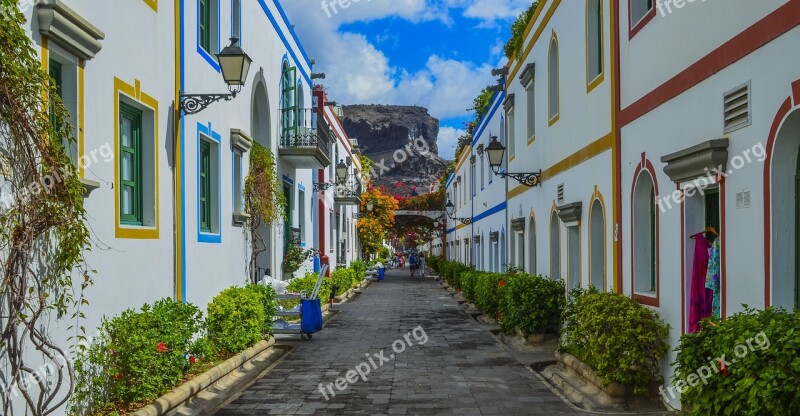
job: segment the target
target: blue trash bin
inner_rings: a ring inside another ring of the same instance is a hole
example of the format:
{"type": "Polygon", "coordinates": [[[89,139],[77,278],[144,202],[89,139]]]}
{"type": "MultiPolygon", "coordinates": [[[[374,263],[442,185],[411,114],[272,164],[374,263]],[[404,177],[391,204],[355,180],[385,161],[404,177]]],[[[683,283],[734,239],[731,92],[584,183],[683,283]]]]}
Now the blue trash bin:
{"type": "Polygon", "coordinates": [[[378,280],[380,281],[384,280],[385,274],[385,267],[379,267],[378,270],[378,280]]]}

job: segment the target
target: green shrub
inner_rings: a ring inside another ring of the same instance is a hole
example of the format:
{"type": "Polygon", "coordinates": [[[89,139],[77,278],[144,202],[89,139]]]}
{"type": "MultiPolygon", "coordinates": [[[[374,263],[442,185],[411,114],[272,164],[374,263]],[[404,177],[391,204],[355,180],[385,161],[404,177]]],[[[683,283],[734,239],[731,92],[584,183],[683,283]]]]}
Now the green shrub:
{"type": "Polygon", "coordinates": [[[367,268],[366,262],[359,260],[353,260],[350,267],[353,271],[355,275],[355,286],[359,283],[364,280],[367,268]]]}
{"type": "Polygon", "coordinates": [[[276,292],[271,286],[260,284],[251,284],[246,285],[246,289],[254,291],[258,293],[262,296],[265,315],[265,319],[262,328],[262,335],[265,339],[269,339],[272,329],[273,320],[276,314],[277,310],[276,292]]]}
{"type": "Polygon", "coordinates": [[[214,348],[222,352],[235,353],[242,351],[252,346],[262,339],[264,335],[264,327],[267,319],[265,306],[266,302],[263,292],[242,287],[231,287],[218,294],[208,306],[207,327],[210,341],[214,348]]]}
{"type": "Polygon", "coordinates": [[[152,306],[146,304],[139,311],[127,310],[103,324],[103,328],[107,335],[107,343],[104,348],[107,361],[101,364],[105,369],[104,374],[109,385],[107,399],[111,402],[121,401],[128,402],[135,402],[155,399],[177,384],[191,365],[186,355],[193,347],[192,338],[203,328],[202,313],[196,306],[167,299],[156,301],[152,306]]]}
{"type": "Polygon", "coordinates": [[[623,294],[613,293],[599,293],[595,288],[587,290],[575,289],[570,293],[570,298],[564,313],[564,327],[561,339],[561,350],[572,354],[593,368],[606,384],[614,382],[632,386],[636,394],[647,393],[649,382],[659,374],[659,362],[667,353],[668,347],[663,338],[668,336],[669,326],[661,321],[656,313],[623,294]]]}
{"type": "Polygon", "coordinates": [[[503,317],[503,322],[512,327],[517,327],[525,335],[545,333],[555,334],[559,332],[561,323],[561,317],[566,303],[564,282],[560,280],[554,280],[542,277],[525,274],[516,274],[513,278],[506,280],[505,305],[503,317]]]}
{"type": "Polygon", "coordinates": [[[440,266],[440,270],[438,270],[448,284],[455,289],[460,290],[461,286],[461,275],[471,269],[470,267],[458,262],[443,261],[440,266]]]}
{"type": "Polygon", "coordinates": [[[509,275],[505,275],[497,273],[480,273],[478,277],[475,288],[476,294],[475,304],[483,313],[501,321],[503,312],[502,308],[504,299],[504,287],[508,279],[513,278],[509,275]]]}
{"type": "MultiPolygon", "coordinates": [[[[300,293],[307,297],[310,296],[316,283],[319,275],[315,273],[310,273],[302,278],[298,278],[291,280],[287,286],[287,291],[291,293],[300,293]]],[[[331,279],[324,278],[319,291],[318,296],[322,304],[328,303],[331,295],[331,279]]],[[[293,307],[299,303],[299,301],[289,301],[293,307]]],[[[283,303],[288,301],[282,301],[281,304],[286,308],[288,307],[283,303]]]]}
{"type": "Polygon", "coordinates": [[[476,297],[478,294],[476,293],[477,283],[481,275],[486,274],[486,272],[479,271],[475,270],[471,270],[466,272],[462,273],[461,278],[461,287],[463,296],[468,300],[473,303],[476,301],[476,297]]]}
{"type": "Polygon", "coordinates": [[[343,294],[349,290],[353,285],[355,279],[354,277],[354,273],[351,269],[343,268],[338,268],[331,274],[330,283],[333,285],[337,285],[338,289],[336,295],[338,296],[343,294]]]}
{"type": "Polygon", "coordinates": [[[681,399],[685,404],[684,408],[692,414],[783,415],[800,415],[800,345],[800,317],[797,312],[791,313],[772,309],[757,311],[749,308],[722,321],[715,319],[703,320],[699,332],[684,335],[681,339],[676,362],[676,379],[680,380],[672,388],[676,395],[682,389],[681,399]],[[720,370],[718,360],[724,356],[727,362],[727,375],[720,370]],[[704,382],[697,382],[698,374],[703,376],[704,382]]]}

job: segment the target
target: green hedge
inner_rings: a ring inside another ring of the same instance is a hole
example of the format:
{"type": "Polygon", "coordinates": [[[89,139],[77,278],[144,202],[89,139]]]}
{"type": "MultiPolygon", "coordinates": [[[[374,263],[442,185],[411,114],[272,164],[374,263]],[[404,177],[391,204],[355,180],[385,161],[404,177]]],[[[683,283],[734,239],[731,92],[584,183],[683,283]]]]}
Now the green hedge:
{"type": "Polygon", "coordinates": [[[587,290],[575,289],[571,292],[564,314],[564,327],[562,333],[560,349],[572,354],[593,368],[606,384],[614,382],[632,386],[637,394],[646,393],[651,380],[660,374],[659,363],[669,350],[664,340],[668,336],[669,326],[661,321],[655,312],[623,294],[615,293],[599,293],[596,289],[592,288],[587,290]]]}
{"type": "Polygon", "coordinates": [[[246,349],[263,339],[265,322],[269,319],[266,315],[264,291],[254,290],[250,287],[232,287],[225,290],[215,297],[208,306],[208,315],[207,322],[209,338],[213,347],[219,351],[231,353],[236,353],[246,349]]]}
{"type": "MultiPolygon", "coordinates": [[[[315,273],[310,273],[302,278],[298,278],[291,280],[287,286],[287,291],[291,293],[301,293],[307,297],[310,296],[316,283],[319,275],[315,273]]],[[[331,279],[325,278],[321,285],[318,295],[322,304],[328,303],[331,295],[331,279]]],[[[298,301],[281,301],[281,305],[288,309],[300,303],[298,301]],[[292,306],[287,306],[287,304],[292,306]]]]}
{"type": "Polygon", "coordinates": [[[355,280],[355,273],[352,269],[344,268],[337,268],[331,275],[330,281],[332,285],[337,285],[338,289],[336,295],[339,296],[343,294],[353,287],[355,280]]]}
{"type": "Polygon", "coordinates": [[[760,310],[747,309],[722,321],[711,319],[703,321],[699,332],[682,336],[676,363],[676,382],[668,391],[676,396],[682,389],[681,399],[687,412],[698,415],[715,414],[760,415],[800,415],[800,331],[800,315],[782,310],[760,310]],[[721,371],[718,360],[724,357],[727,362],[726,373],[721,371]]]}
{"type": "Polygon", "coordinates": [[[177,384],[191,365],[185,354],[192,351],[194,344],[192,340],[203,328],[202,312],[194,305],[164,299],[156,302],[151,306],[146,304],[138,311],[130,309],[103,323],[101,332],[106,335],[104,339],[90,347],[85,356],[75,362],[78,373],[77,398],[98,408],[104,408],[109,402],[135,402],[155,399],[177,384]]]}
{"type": "Polygon", "coordinates": [[[353,271],[355,275],[355,286],[359,283],[364,280],[366,274],[367,266],[365,262],[360,260],[352,260],[350,267],[353,271]]]}
{"type": "Polygon", "coordinates": [[[556,334],[560,332],[561,318],[566,302],[565,293],[565,286],[563,281],[550,279],[540,276],[534,276],[526,274],[516,274],[511,278],[506,279],[505,290],[505,307],[502,320],[508,326],[517,327],[525,335],[549,333],[556,334]]]}
{"type": "Polygon", "coordinates": [[[478,275],[475,285],[476,296],[475,299],[475,305],[484,313],[500,321],[502,317],[504,306],[505,281],[509,276],[496,273],[482,273],[478,275]],[[503,286],[500,285],[503,281],[503,286]]]}
{"type": "Polygon", "coordinates": [[[443,261],[443,262],[437,264],[437,270],[440,274],[450,286],[458,290],[461,290],[461,278],[462,274],[472,270],[470,267],[458,262],[443,261]]]}

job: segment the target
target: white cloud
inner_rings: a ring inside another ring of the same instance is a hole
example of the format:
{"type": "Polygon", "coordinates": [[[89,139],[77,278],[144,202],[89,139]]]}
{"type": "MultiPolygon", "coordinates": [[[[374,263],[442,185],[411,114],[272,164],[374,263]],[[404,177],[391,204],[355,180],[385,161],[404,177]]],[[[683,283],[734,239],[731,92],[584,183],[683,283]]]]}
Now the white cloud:
{"type": "Polygon", "coordinates": [[[442,126],[439,131],[438,142],[439,155],[444,159],[453,160],[455,149],[458,143],[458,138],[467,132],[463,129],[458,129],[446,126],[442,126]]]}
{"type": "MultiPolygon", "coordinates": [[[[493,62],[477,65],[471,62],[445,58],[435,55],[430,56],[424,68],[412,73],[405,70],[400,62],[390,62],[386,55],[363,35],[339,30],[341,26],[349,23],[370,21],[391,17],[397,17],[414,22],[437,20],[451,25],[450,14],[455,10],[470,18],[479,20],[479,25],[492,25],[496,20],[514,17],[531,4],[529,0],[351,0],[348,8],[341,8],[338,1],[328,0],[318,2],[293,0],[282,3],[310,57],[316,60],[314,72],[326,72],[326,79],[322,81],[333,100],[347,104],[365,103],[411,105],[420,105],[428,108],[433,116],[442,119],[466,116],[474,98],[482,88],[495,82],[490,72],[502,53],[502,40],[492,47],[490,58],[493,62]],[[337,3],[335,12],[331,3],[337,3]],[[327,12],[321,5],[327,4],[327,12]]],[[[447,157],[453,157],[451,148],[441,152],[447,157]]],[[[445,137],[458,129],[445,128],[445,137]]]]}

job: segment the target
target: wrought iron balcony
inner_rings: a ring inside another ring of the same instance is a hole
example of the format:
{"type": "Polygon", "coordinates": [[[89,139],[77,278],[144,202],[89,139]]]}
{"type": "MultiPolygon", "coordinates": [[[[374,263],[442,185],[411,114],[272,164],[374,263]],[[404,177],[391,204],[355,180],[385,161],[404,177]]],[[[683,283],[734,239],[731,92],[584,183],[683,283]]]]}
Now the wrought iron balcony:
{"type": "Polygon", "coordinates": [[[351,178],[348,181],[342,184],[337,184],[334,198],[334,202],[339,205],[353,205],[357,206],[361,204],[362,185],[357,179],[351,178]]]}
{"type": "Polygon", "coordinates": [[[318,117],[314,109],[289,109],[281,111],[281,119],[282,129],[279,144],[279,156],[298,169],[323,169],[330,165],[330,147],[334,137],[330,128],[323,117],[318,117]]]}

